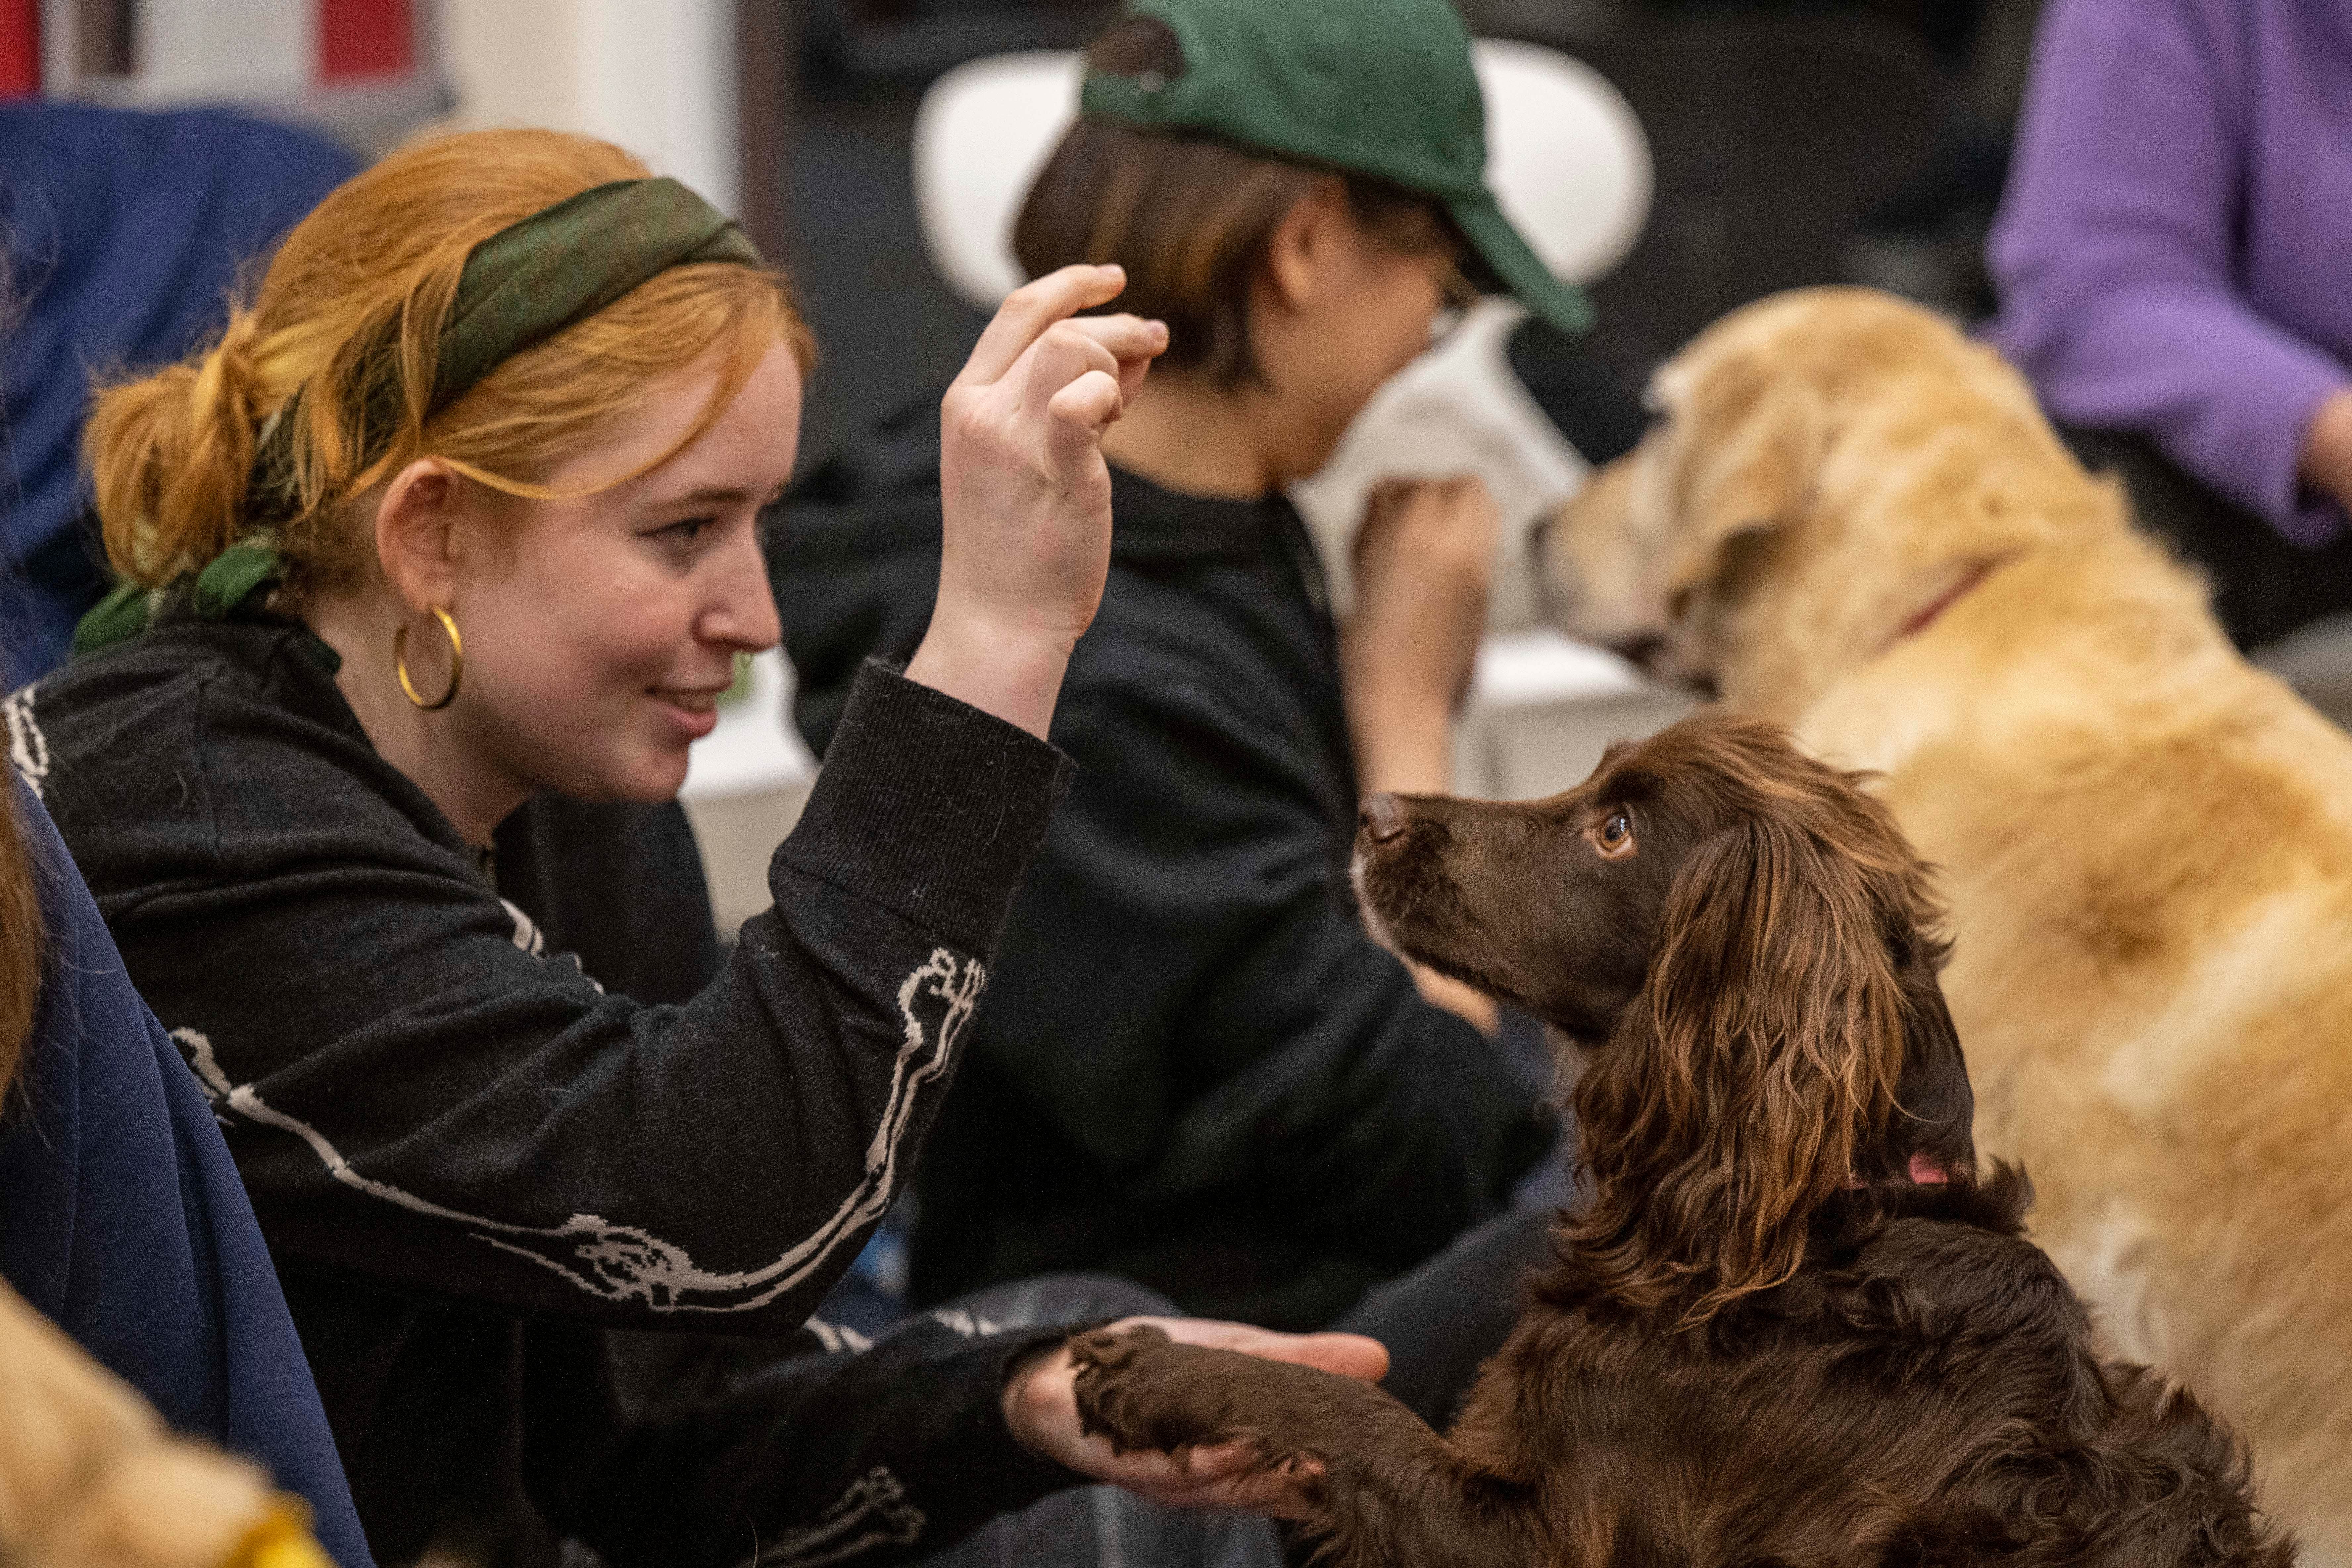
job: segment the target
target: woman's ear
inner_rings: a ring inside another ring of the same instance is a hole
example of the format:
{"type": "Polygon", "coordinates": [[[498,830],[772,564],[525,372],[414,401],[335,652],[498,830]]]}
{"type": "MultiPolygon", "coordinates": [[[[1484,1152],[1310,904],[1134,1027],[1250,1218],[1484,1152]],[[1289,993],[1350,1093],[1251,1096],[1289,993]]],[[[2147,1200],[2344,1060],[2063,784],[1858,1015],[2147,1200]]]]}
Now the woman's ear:
{"type": "Polygon", "coordinates": [[[1811,1211],[1853,1179],[1856,1157],[1888,1117],[1903,1058],[1901,991],[1865,871],[1804,828],[1759,814],[1713,836],[1694,851],[1676,876],[1657,926],[1647,979],[1607,1042],[1589,1058],[1575,1094],[1595,1196],[1589,1209],[1570,1226],[1570,1239],[1589,1257],[1622,1262],[1621,1289],[1639,1307],[1682,1303],[1690,1318],[1703,1319],[1740,1296],[1786,1280],[1802,1261],[1811,1211]]]}
{"type": "Polygon", "coordinates": [[[470,499],[465,480],[436,458],[419,458],[394,474],[375,507],[374,539],[378,562],[394,594],[414,616],[453,604],[464,511],[470,499]]]}

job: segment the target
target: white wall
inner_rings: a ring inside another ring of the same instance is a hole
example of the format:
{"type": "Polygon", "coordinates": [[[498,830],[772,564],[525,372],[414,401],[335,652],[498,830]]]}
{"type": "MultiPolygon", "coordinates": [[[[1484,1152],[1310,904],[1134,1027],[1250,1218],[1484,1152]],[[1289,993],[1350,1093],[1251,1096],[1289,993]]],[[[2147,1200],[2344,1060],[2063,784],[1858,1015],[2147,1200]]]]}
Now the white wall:
{"type": "Polygon", "coordinates": [[[465,125],[536,124],[593,133],[623,145],[730,213],[740,212],[740,179],[734,0],[437,0],[438,39],[443,66],[457,95],[457,120],[465,125]]]}
{"type": "Polygon", "coordinates": [[[211,0],[205,5],[144,4],[134,9],[142,100],[159,101],[206,97],[295,99],[307,91],[317,51],[315,6],[307,0],[211,0]]]}

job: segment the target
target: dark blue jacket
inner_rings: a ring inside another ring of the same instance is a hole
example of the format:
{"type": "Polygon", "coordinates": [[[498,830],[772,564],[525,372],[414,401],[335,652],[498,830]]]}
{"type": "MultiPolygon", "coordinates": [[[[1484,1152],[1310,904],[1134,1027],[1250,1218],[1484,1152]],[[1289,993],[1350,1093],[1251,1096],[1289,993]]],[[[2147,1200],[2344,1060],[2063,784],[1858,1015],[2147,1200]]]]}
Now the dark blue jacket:
{"type": "Polygon", "coordinates": [[[133,988],[106,928],[38,800],[3,765],[37,862],[48,948],[34,1035],[0,1123],[0,1275],[98,1359],[145,1395],[173,1426],[266,1463],[280,1486],[307,1497],[316,1511],[318,1538],[345,1568],[366,1568],[371,1561],[315,1385],[245,1190],[204,1096],[173,1045],[133,988]]]}
{"type": "Polygon", "coordinates": [[[36,102],[0,104],[0,220],[12,329],[5,343],[5,444],[0,458],[0,691],[33,679],[64,660],[75,620],[104,592],[104,576],[79,521],[89,505],[78,452],[92,374],[152,367],[183,357],[224,323],[226,297],[244,269],[357,167],[341,149],[299,132],[208,110],[159,113],[36,102]]]}

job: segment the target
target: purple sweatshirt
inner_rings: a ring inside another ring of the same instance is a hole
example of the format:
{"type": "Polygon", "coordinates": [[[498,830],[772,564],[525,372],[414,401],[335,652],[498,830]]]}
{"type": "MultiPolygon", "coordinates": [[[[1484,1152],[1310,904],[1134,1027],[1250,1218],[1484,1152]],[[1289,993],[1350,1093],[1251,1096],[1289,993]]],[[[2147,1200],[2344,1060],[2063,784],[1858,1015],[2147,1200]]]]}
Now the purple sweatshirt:
{"type": "Polygon", "coordinates": [[[2266,517],[2290,540],[2315,546],[2345,527],[2343,510],[2300,487],[2297,473],[2305,427],[2321,403],[2352,378],[2352,0],[2052,0],[2042,23],[2017,154],[1989,255],[2006,308],[1988,335],[2029,374],[2052,415],[2071,424],[2139,430],[2215,490],[2266,517]]]}

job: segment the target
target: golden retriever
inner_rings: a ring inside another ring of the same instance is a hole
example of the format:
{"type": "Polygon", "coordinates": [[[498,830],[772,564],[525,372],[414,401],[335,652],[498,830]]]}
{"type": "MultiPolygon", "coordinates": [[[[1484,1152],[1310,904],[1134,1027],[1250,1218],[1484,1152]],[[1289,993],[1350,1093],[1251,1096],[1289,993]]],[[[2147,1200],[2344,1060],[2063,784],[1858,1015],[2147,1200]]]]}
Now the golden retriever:
{"type": "Polygon", "coordinates": [[[2303,1538],[2305,1563],[2352,1565],[2352,740],[2236,653],[2210,613],[2201,582],[2132,527],[2118,487],[2087,475],[2061,445],[2018,374],[1930,313],[1865,289],[1817,289],[1776,296],[1726,317],[1655,374],[1654,432],[1552,522],[1538,547],[1558,617],[1570,631],[1628,647],[1661,674],[1710,681],[1730,705],[1787,722],[1815,754],[1883,774],[1882,795],[1950,894],[1957,949],[1944,985],[1973,1070],[1980,1151],[2027,1163],[2039,1189],[2035,1235],[2095,1307],[2110,1352],[2157,1365],[2205,1397],[2250,1438],[2265,1506],[2303,1538]]]}

